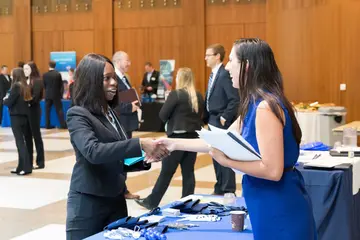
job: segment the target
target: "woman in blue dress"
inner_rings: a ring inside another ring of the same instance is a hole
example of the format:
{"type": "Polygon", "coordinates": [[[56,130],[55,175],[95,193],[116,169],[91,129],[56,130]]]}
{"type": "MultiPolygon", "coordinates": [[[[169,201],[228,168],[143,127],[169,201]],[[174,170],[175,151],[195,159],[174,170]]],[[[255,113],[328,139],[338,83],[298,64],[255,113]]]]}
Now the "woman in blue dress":
{"type": "Polygon", "coordinates": [[[294,166],[298,159],[301,136],[301,131],[292,106],[284,94],[282,77],[275,60],[272,50],[267,43],[259,39],[241,39],[234,43],[226,68],[230,73],[235,88],[239,89],[240,102],[239,109],[239,119],[228,129],[238,130],[241,134],[261,156],[261,161],[236,161],[231,159],[219,150],[210,148],[202,139],[182,140],[162,139],[158,140],[158,144],[164,144],[171,151],[177,150],[201,152],[208,152],[220,164],[245,173],[242,184],[244,196],[248,210],[255,240],[316,240],[317,236],[314,218],[310,199],[305,189],[302,175],[294,166]]]}

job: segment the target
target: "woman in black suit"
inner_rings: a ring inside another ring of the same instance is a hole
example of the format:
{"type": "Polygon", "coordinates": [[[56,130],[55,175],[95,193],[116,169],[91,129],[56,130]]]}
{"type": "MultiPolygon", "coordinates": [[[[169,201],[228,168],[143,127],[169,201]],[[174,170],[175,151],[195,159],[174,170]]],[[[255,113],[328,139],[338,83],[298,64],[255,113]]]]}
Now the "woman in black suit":
{"type": "MultiPolygon", "coordinates": [[[[194,82],[194,76],[190,68],[180,68],[178,71],[176,81],[176,90],[170,93],[159,114],[160,118],[163,122],[167,122],[167,134],[169,138],[188,138],[186,139],[199,138],[195,130],[200,130],[203,124],[202,119],[202,115],[204,107],[204,101],[202,95],[198,92],[196,92],[194,82]]],[[[148,209],[151,209],[158,206],[169,185],[174,174],[178,166],[181,165],[183,184],[182,197],[184,197],[194,193],[195,185],[194,167],[197,155],[197,153],[184,151],[176,151],[171,153],[167,160],[162,162],[161,172],[153,189],[151,194],[144,199],[136,200],[138,204],[148,209]]]]}
{"type": "Polygon", "coordinates": [[[25,76],[22,68],[15,68],[12,72],[13,80],[11,88],[10,93],[4,100],[4,104],[8,106],[10,113],[12,130],[14,135],[19,157],[18,161],[18,165],[16,169],[10,172],[20,175],[26,175],[32,173],[32,166],[31,161],[26,144],[25,139],[30,136],[31,136],[29,120],[29,112],[28,103],[32,100],[31,91],[30,87],[27,85],[25,76]]]}
{"type": "Polygon", "coordinates": [[[42,169],[45,167],[44,150],[43,141],[40,128],[41,112],[40,102],[43,98],[43,85],[38,68],[34,62],[30,62],[25,64],[23,69],[24,73],[27,78],[27,84],[31,87],[32,99],[29,106],[30,110],[30,124],[32,136],[26,140],[28,147],[28,149],[32,164],[33,164],[33,145],[32,138],[34,138],[37,153],[36,164],[33,169],[42,169]]]}
{"type": "MultiPolygon", "coordinates": [[[[124,193],[125,181],[124,174],[127,170],[123,163],[123,159],[140,156],[143,149],[147,155],[160,160],[169,153],[162,146],[156,146],[153,140],[136,138],[128,139],[124,130],[118,118],[113,109],[118,103],[118,93],[114,67],[110,60],[103,56],[95,54],[87,54],[80,62],[76,70],[73,101],[73,107],[68,110],[67,117],[67,123],[71,141],[76,155],[76,162],[73,169],[67,204],[67,218],[66,222],[67,240],[76,240],[85,238],[101,231],[108,224],[114,221],[127,216],[127,208],[124,193]]],[[[141,162],[136,170],[149,168],[145,162],[141,162]]]]}

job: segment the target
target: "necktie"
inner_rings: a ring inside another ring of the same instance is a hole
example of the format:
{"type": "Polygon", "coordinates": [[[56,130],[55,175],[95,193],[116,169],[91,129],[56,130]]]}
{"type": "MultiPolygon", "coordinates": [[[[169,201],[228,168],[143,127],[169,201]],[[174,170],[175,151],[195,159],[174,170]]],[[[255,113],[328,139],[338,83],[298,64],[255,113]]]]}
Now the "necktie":
{"type": "Polygon", "coordinates": [[[126,77],[124,76],[122,80],[123,80],[123,82],[128,89],[130,89],[131,88],[129,83],[126,77]]]}
{"type": "Polygon", "coordinates": [[[212,71],[209,77],[208,85],[207,100],[207,107],[206,105],[208,112],[209,110],[209,99],[211,91],[213,78],[213,73],[212,71]]]}

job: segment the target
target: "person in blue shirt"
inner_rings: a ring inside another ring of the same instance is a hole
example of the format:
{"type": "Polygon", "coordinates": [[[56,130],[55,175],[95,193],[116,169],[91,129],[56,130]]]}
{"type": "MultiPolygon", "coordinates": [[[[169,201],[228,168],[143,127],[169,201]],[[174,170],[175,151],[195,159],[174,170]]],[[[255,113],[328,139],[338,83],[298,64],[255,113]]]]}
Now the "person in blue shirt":
{"type": "Polygon", "coordinates": [[[208,152],[220,165],[244,172],[242,184],[243,194],[248,210],[255,240],[317,240],[317,235],[311,202],[304,185],[304,181],[300,172],[294,167],[299,157],[299,146],[301,139],[301,130],[295,116],[293,107],[285,95],[283,89],[283,79],[274,57],[272,50],[266,42],[255,38],[237,40],[233,45],[226,68],[230,73],[233,82],[233,86],[239,90],[240,99],[238,120],[230,126],[229,130],[237,130],[244,137],[261,156],[261,161],[235,161],[217,149],[210,148],[202,139],[159,139],[157,143],[165,145],[170,151],[178,150],[185,151],[208,152]]]}

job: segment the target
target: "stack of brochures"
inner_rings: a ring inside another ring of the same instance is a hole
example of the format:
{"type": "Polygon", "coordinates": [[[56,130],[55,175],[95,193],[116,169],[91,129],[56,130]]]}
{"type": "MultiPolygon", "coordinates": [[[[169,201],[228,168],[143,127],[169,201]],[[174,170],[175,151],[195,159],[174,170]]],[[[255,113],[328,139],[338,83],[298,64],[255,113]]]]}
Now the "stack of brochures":
{"type": "MultiPolygon", "coordinates": [[[[256,152],[252,146],[236,131],[226,130],[222,129],[209,125],[211,131],[204,129],[197,131],[199,137],[212,147],[220,150],[231,159],[235,160],[244,161],[252,161],[261,160],[260,154],[256,152]]],[[[234,169],[232,169],[236,172],[241,173],[234,169]]]]}

